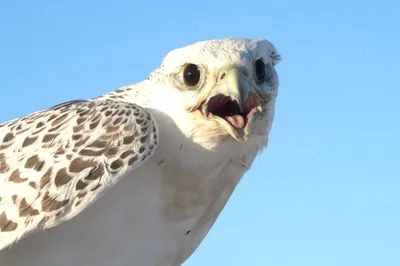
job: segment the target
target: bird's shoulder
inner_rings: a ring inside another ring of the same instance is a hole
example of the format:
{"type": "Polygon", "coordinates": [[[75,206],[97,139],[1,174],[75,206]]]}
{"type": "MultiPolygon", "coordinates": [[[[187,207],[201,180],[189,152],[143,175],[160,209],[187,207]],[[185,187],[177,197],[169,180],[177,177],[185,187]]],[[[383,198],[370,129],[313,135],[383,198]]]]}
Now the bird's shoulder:
{"type": "Polygon", "coordinates": [[[24,236],[32,232],[55,226],[73,217],[92,203],[127,172],[141,165],[153,155],[158,145],[158,128],[150,113],[136,104],[110,99],[100,99],[96,100],[82,100],[70,101],[5,123],[0,126],[0,250],[24,236]]]}

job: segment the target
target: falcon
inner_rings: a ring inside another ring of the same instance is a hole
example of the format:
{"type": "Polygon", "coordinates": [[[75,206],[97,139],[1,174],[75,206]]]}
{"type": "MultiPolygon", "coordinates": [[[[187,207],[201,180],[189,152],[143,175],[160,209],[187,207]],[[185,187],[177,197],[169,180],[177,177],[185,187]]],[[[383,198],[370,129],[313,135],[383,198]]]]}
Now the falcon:
{"type": "Polygon", "coordinates": [[[146,80],[126,86],[89,100],[73,100],[0,124],[0,265],[27,266],[174,266],[183,264],[202,242],[223,209],[241,178],[250,168],[255,157],[267,146],[269,134],[273,121],[279,82],[275,66],[281,59],[272,43],[263,39],[219,39],[199,42],[173,50],[167,54],[159,67],[153,71],[146,80]]]}

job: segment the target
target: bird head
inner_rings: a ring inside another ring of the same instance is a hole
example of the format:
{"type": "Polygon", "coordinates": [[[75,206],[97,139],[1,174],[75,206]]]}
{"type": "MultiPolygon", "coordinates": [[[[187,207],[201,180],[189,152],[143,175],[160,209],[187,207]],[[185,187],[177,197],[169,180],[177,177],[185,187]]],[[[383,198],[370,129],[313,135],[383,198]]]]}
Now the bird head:
{"type": "Polygon", "coordinates": [[[162,65],[150,77],[169,89],[165,97],[174,97],[178,94],[180,103],[171,100],[174,106],[169,109],[179,112],[179,116],[172,116],[177,124],[186,133],[198,136],[218,138],[218,140],[225,139],[230,137],[239,142],[246,142],[253,136],[267,136],[273,121],[275,105],[279,84],[278,77],[275,67],[280,58],[273,44],[266,40],[260,39],[221,39],[200,42],[171,51],[164,59],[162,65]],[[185,116],[180,114],[185,111],[185,116]]]}

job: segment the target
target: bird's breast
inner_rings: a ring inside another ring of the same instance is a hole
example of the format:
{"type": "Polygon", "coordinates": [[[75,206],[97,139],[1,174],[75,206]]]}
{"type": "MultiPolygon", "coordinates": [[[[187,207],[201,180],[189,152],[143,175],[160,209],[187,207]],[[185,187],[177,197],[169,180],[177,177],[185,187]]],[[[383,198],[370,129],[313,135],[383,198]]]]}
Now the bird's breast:
{"type": "Polygon", "coordinates": [[[212,154],[206,159],[190,163],[186,160],[180,160],[181,155],[196,161],[197,155],[188,149],[186,155],[184,144],[178,153],[168,156],[160,150],[152,159],[126,176],[89,208],[67,222],[43,232],[35,233],[19,243],[12,252],[1,254],[0,265],[20,266],[25,265],[38,266],[46,265],[69,266],[73,265],[88,266],[94,265],[103,266],[115,265],[122,266],[163,265],[170,266],[180,265],[195,251],[209,231],[228,200],[244,172],[243,166],[228,159],[211,158],[212,154]]]}
{"type": "Polygon", "coordinates": [[[236,163],[229,159],[223,160],[216,160],[213,164],[207,165],[182,165],[182,162],[177,157],[160,159],[157,155],[142,168],[138,172],[143,178],[147,178],[151,177],[154,181],[149,182],[148,193],[153,195],[153,202],[154,206],[152,209],[157,211],[153,213],[154,219],[160,221],[160,229],[168,238],[167,243],[174,243],[174,250],[169,251],[173,254],[173,265],[178,265],[188,258],[200,244],[211,228],[231,195],[244,172],[243,166],[236,163]]]}

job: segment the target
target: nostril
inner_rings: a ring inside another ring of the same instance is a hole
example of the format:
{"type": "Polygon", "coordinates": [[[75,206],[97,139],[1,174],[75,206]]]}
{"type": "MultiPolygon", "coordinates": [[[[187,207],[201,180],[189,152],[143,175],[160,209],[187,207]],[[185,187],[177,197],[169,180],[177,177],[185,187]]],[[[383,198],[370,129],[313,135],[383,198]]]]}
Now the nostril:
{"type": "Polygon", "coordinates": [[[226,74],[224,71],[220,76],[220,80],[223,80],[225,78],[226,74]]]}
{"type": "Polygon", "coordinates": [[[247,78],[248,74],[247,70],[242,70],[243,73],[247,78]]]}

